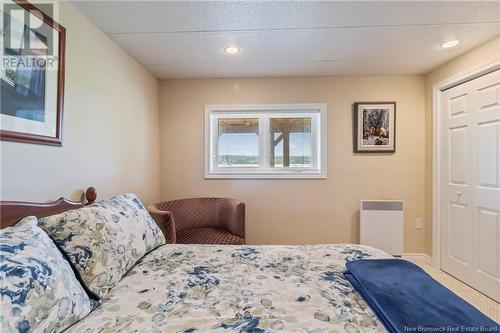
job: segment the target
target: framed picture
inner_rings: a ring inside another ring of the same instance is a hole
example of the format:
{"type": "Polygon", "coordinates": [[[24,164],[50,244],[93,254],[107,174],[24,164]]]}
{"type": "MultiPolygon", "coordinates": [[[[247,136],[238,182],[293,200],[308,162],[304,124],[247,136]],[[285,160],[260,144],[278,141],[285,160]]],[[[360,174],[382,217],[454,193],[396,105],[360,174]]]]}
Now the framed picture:
{"type": "Polygon", "coordinates": [[[62,145],[62,125],[64,90],[65,36],[65,28],[53,20],[56,3],[47,3],[34,5],[22,0],[9,1],[2,1],[2,15],[3,37],[0,43],[3,53],[0,71],[1,97],[0,122],[0,140],[53,145],[62,145]]]}
{"type": "Polygon", "coordinates": [[[354,104],[354,152],[395,152],[396,116],[396,102],[358,102],[354,104]]]}

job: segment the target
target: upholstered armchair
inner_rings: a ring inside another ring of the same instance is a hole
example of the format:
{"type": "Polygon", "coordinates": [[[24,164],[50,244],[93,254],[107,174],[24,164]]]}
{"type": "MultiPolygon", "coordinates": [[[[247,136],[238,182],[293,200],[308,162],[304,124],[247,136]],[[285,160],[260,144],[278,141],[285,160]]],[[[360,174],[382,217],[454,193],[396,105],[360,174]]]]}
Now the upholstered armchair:
{"type": "Polygon", "coordinates": [[[192,199],[183,199],[164,202],[154,204],[148,207],[149,212],[165,235],[168,243],[197,244],[223,244],[234,245],[245,244],[245,204],[235,199],[223,198],[194,198],[192,199]]]}

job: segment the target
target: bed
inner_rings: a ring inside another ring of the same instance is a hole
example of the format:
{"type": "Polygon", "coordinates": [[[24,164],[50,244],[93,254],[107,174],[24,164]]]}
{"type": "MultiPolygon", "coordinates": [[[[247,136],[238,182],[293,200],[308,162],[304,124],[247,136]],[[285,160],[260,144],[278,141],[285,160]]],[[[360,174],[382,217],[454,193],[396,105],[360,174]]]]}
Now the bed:
{"type": "MultiPolygon", "coordinates": [[[[403,260],[393,259],[387,253],[370,247],[352,244],[239,246],[165,244],[165,237],[135,194],[126,194],[87,206],[82,203],[60,199],[52,203],[1,202],[0,219],[2,230],[0,240],[7,241],[0,246],[2,311],[0,325],[5,332],[158,332],[386,332],[406,332],[407,327],[418,329],[423,322],[425,327],[440,328],[443,323],[460,324],[463,329],[484,327],[498,331],[499,326],[435,281],[417,267],[403,260]],[[74,249],[69,244],[85,234],[90,237],[74,249]],[[15,232],[16,226],[31,233],[15,232]],[[103,237],[112,234],[112,243],[103,237]],[[43,248],[37,246],[38,238],[46,240],[40,243],[43,248]],[[92,249],[94,241],[102,247],[92,249]],[[100,267],[102,259],[107,266],[100,267]],[[114,252],[108,251],[110,243],[114,252]],[[30,263],[23,266],[23,259],[30,263]]],[[[86,193],[87,203],[95,202],[96,190],[91,187],[86,193]]]]}
{"type": "MultiPolygon", "coordinates": [[[[87,317],[68,328],[65,332],[262,332],[274,331],[295,332],[385,332],[384,327],[364,301],[343,276],[346,261],[364,258],[388,258],[387,254],[379,250],[359,245],[262,246],[190,245],[166,244],[145,255],[110,291],[97,307],[87,317]]],[[[52,203],[2,202],[1,217],[2,229],[28,215],[33,215],[40,218],[85,206],[80,202],[73,202],[62,198],[52,203]]],[[[87,200],[92,203],[96,198],[95,190],[90,188],[87,192],[87,200]]]]}

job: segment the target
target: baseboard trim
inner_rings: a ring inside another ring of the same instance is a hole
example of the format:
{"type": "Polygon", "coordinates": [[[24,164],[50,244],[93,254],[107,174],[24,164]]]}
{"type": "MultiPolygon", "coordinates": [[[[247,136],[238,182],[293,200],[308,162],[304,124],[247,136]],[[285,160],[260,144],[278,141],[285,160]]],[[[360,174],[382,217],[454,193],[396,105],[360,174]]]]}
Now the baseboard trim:
{"type": "Polygon", "coordinates": [[[424,253],[404,253],[402,257],[402,258],[412,262],[425,263],[431,265],[432,265],[432,257],[424,253]]]}

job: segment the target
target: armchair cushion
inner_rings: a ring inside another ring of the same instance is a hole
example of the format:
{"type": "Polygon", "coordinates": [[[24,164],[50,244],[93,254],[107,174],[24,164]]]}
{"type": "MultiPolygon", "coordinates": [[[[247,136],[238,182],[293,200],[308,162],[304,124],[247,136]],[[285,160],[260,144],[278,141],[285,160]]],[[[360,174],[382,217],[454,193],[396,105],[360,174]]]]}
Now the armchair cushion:
{"type": "Polygon", "coordinates": [[[245,243],[244,239],[238,236],[234,235],[227,231],[223,229],[210,227],[206,227],[202,228],[184,229],[176,233],[177,243],[188,244],[213,244],[236,245],[242,245],[245,243]]]}

